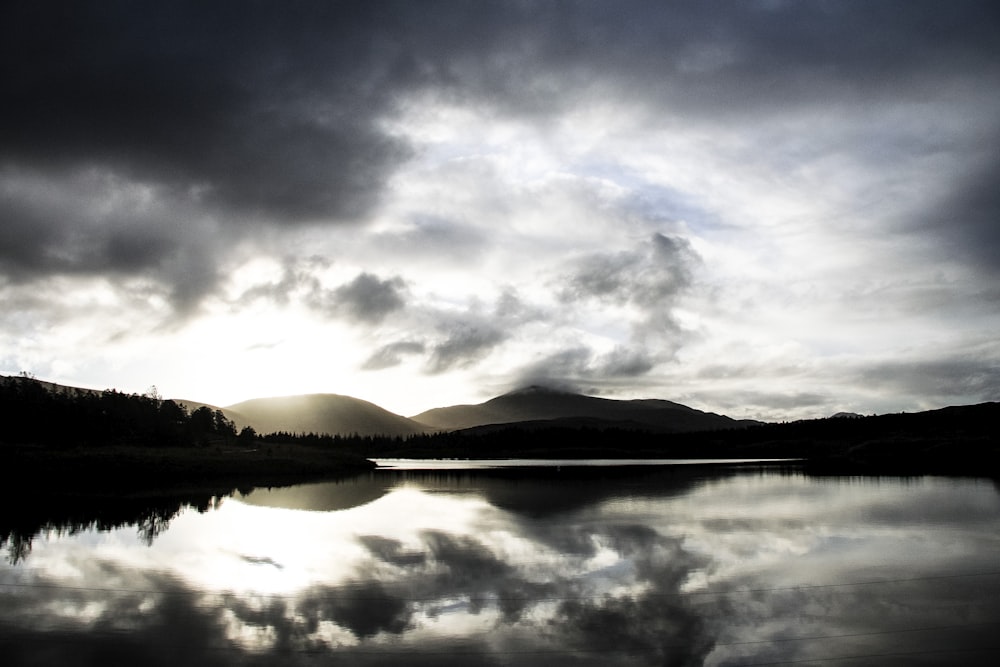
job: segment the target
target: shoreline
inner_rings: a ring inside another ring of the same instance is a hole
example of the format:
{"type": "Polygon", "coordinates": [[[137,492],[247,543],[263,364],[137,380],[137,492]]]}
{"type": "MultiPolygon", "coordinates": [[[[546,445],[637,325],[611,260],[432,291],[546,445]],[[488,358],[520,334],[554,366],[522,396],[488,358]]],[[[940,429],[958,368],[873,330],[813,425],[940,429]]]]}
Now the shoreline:
{"type": "Polygon", "coordinates": [[[199,492],[206,489],[278,486],[346,476],[375,469],[375,464],[367,459],[352,454],[298,444],[269,444],[253,447],[217,443],[199,447],[151,448],[121,445],[68,448],[64,449],[25,444],[0,446],[0,480],[5,491],[28,492],[55,492],[74,495],[154,495],[158,492],[199,492]]]}

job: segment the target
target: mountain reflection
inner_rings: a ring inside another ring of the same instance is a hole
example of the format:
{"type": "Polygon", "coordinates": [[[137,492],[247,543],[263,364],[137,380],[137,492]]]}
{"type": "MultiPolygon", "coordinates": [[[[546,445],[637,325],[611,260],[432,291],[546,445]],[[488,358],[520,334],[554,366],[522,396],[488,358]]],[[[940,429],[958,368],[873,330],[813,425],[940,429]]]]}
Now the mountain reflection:
{"type": "Polygon", "coordinates": [[[991,485],[970,480],[882,481],[852,484],[765,472],[620,471],[604,478],[548,472],[507,480],[503,474],[374,474],[330,486],[308,485],[289,493],[264,492],[256,498],[286,505],[251,504],[253,492],[146,521],[140,535],[120,526],[101,534],[82,522],[70,532],[37,535],[34,553],[20,563],[0,567],[0,664],[83,664],[298,665],[330,660],[354,664],[587,664],[726,665],[835,659],[877,655],[878,664],[995,664],[992,638],[1000,624],[1000,576],[994,564],[1000,541],[1000,505],[991,485]],[[314,511],[292,510],[290,498],[314,511]]]}
{"type": "Polygon", "coordinates": [[[384,475],[360,475],[337,481],[305,484],[288,487],[260,489],[255,489],[247,493],[237,492],[233,496],[245,504],[310,511],[336,511],[349,509],[370,503],[385,495],[394,485],[394,480],[384,475]]]}

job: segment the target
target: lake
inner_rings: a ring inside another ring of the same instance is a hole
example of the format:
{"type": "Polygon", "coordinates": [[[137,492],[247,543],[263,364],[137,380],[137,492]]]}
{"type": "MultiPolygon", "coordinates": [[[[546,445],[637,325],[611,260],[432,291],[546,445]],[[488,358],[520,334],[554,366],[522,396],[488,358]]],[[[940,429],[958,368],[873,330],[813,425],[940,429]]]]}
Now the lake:
{"type": "Polygon", "coordinates": [[[1000,658],[1000,486],[988,479],[932,477],[812,477],[790,466],[623,465],[619,466],[500,466],[495,462],[428,464],[386,461],[390,467],[341,481],[238,492],[217,498],[63,500],[65,507],[5,509],[5,557],[0,569],[0,665],[234,665],[409,664],[444,665],[994,665],[1000,658]]]}

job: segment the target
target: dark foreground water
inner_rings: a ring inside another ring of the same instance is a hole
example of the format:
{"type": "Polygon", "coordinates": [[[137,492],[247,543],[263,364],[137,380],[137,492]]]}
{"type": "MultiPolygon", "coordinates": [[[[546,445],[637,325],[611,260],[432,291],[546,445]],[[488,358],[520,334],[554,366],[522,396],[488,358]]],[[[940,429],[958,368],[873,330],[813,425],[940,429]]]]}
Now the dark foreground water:
{"type": "Polygon", "coordinates": [[[990,480],[935,478],[812,478],[790,470],[624,467],[610,469],[563,467],[559,469],[382,470],[346,481],[236,494],[174,515],[160,511],[107,531],[76,518],[72,528],[51,527],[29,540],[9,541],[0,573],[0,665],[269,665],[386,664],[467,665],[1000,665],[1000,492],[990,480]]]}

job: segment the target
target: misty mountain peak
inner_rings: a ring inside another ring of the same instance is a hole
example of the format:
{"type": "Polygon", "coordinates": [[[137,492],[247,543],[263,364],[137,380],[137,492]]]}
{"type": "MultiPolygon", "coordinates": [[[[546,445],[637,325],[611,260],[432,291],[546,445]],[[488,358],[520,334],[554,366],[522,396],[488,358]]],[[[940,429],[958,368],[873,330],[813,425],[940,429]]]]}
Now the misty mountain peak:
{"type": "Polygon", "coordinates": [[[523,396],[570,395],[572,392],[548,386],[536,384],[532,384],[510,391],[503,395],[504,397],[523,396]]]}

